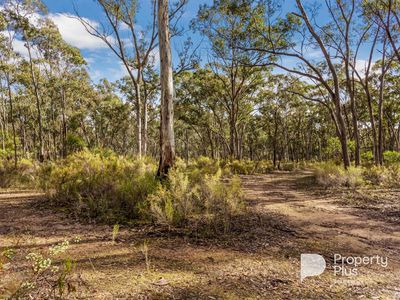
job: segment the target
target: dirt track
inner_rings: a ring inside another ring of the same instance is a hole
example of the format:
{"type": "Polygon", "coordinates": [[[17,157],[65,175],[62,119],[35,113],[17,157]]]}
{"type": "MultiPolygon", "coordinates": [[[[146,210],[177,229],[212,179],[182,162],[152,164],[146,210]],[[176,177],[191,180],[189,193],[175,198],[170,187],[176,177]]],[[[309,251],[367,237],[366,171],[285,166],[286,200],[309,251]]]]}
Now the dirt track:
{"type": "Polygon", "coordinates": [[[65,213],[43,208],[43,195],[27,192],[4,192],[0,194],[0,249],[10,247],[17,251],[11,267],[6,272],[0,273],[0,294],[7,295],[23,277],[27,266],[24,258],[28,252],[39,252],[58,242],[80,236],[81,242],[70,247],[69,254],[77,263],[77,293],[69,296],[96,299],[349,299],[396,299],[396,293],[400,292],[400,225],[369,217],[361,211],[338,204],[336,197],[322,192],[311,191],[300,184],[310,176],[306,173],[276,173],[271,175],[243,176],[243,182],[249,207],[244,215],[234,220],[234,225],[230,234],[213,237],[196,232],[188,234],[177,231],[168,231],[150,226],[122,227],[116,243],[111,242],[112,226],[81,223],[66,217],[65,213]],[[334,253],[350,256],[368,256],[377,255],[388,256],[388,268],[373,265],[360,267],[358,276],[353,278],[334,276],[331,267],[334,253]],[[320,253],[328,263],[328,269],[321,276],[307,278],[301,285],[299,278],[301,253],[320,253]],[[146,270],[146,265],[140,247],[146,239],[149,245],[150,270],[146,270]]]}

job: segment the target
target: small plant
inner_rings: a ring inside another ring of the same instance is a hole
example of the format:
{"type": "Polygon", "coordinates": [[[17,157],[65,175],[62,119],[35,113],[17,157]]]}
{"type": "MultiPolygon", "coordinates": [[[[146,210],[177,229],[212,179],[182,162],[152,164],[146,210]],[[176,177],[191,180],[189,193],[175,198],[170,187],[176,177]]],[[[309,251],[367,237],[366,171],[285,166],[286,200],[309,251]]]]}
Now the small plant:
{"type": "Polygon", "coordinates": [[[5,267],[6,263],[7,263],[13,259],[15,255],[15,250],[10,248],[8,248],[0,252],[0,273],[5,267]]]}
{"type": "Polygon", "coordinates": [[[149,250],[148,241],[146,240],[145,239],[142,245],[141,244],[140,250],[144,257],[146,266],[146,270],[149,272],[150,271],[150,267],[149,250]]]}
{"type": "Polygon", "coordinates": [[[118,238],[119,230],[119,224],[115,224],[113,227],[112,236],[112,242],[115,243],[117,238],[118,238]]]}
{"type": "Polygon", "coordinates": [[[71,275],[75,269],[75,264],[70,257],[63,258],[58,266],[54,264],[55,260],[52,258],[58,257],[62,254],[66,253],[70,246],[70,242],[67,240],[53,246],[49,247],[47,251],[41,253],[33,252],[27,254],[25,258],[30,264],[30,271],[26,279],[22,281],[17,289],[10,298],[15,299],[27,298],[38,299],[57,299],[61,298],[65,295],[76,291],[76,287],[72,284],[71,275]]]}
{"type": "Polygon", "coordinates": [[[49,252],[51,256],[54,256],[63,253],[67,251],[70,245],[69,241],[65,240],[65,241],[49,248],[49,252]]]}

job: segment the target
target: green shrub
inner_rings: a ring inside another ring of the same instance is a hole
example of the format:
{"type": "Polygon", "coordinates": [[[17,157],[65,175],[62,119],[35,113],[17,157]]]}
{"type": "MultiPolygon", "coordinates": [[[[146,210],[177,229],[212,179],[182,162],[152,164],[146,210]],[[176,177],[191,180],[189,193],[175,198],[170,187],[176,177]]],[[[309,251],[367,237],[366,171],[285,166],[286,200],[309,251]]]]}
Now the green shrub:
{"type": "MultiPolygon", "coordinates": [[[[71,258],[68,251],[72,243],[80,241],[76,240],[71,242],[66,240],[50,247],[46,250],[38,252],[30,252],[25,257],[26,263],[29,267],[23,274],[23,280],[14,283],[17,285],[6,288],[7,299],[69,299],[70,294],[75,293],[78,286],[77,277],[73,276],[76,268],[76,264],[71,258]]],[[[15,264],[10,257],[9,264],[15,264]]]]}
{"type": "Polygon", "coordinates": [[[188,175],[176,168],[171,170],[168,176],[168,180],[164,185],[160,185],[155,193],[149,196],[149,200],[151,204],[151,211],[156,221],[161,224],[174,225],[181,225],[189,220],[193,213],[199,199],[199,195],[198,192],[199,188],[197,184],[189,181],[188,175]]]}
{"type": "Polygon", "coordinates": [[[400,162],[400,152],[394,151],[385,151],[383,154],[384,158],[384,162],[387,164],[399,164],[400,162]]]}
{"type": "Polygon", "coordinates": [[[245,174],[243,175],[253,174],[255,171],[255,162],[250,160],[233,160],[232,162],[228,163],[228,166],[233,174],[245,174]]]}
{"type": "Polygon", "coordinates": [[[154,175],[156,166],[152,164],[148,164],[142,159],[131,160],[118,156],[111,152],[104,152],[92,153],[88,151],[82,151],[71,155],[51,168],[48,181],[47,190],[52,195],[52,199],[58,203],[70,208],[76,214],[109,222],[124,221],[135,219],[140,219],[148,217],[148,207],[147,196],[157,188],[157,182],[154,175]]]}
{"type": "Polygon", "coordinates": [[[220,163],[218,160],[214,160],[207,157],[201,156],[196,159],[191,161],[187,165],[182,159],[177,159],[176,168],[184,172],[187,172],[189,177],[190,181],[200,181],[206,174],[211,175],[215,174],[220,171],[220,163]]]}
{"type": "Polygon", "coordinates": [[[372,151],[368,151],[361,154],[361,159],[367,163],[369,163],[367,164],[373,163],[374,159],[373,153],[372,151]]]}
{"type": "Polygon", "coordinates": [[[66,138],[66,143],[67,151],[68,153],[72,153],[80,151],[82,151],[85,147],[86,146],[84,140],[80,137],[76,135],[72,134],[68,134],[66,138]]]}

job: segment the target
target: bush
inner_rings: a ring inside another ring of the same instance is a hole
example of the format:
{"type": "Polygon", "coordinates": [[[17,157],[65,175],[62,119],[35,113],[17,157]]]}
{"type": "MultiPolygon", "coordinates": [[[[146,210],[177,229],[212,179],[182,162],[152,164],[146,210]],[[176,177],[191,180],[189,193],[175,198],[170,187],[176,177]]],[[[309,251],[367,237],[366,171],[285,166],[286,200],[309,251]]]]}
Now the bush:
{"type": "Polygon", "coordinates": [[[227,166],[230,170],[232,174],[245,174],[243,175],[254,174],[255,172],[255,162],[250,160],[233,160],[233,161],[227,164],[227,166]]]}
{"type": "Polygon", "coordinates": [[[392,164],[399,164],[400,162],[400,152],[394,151],[385,151],[383,154],[384,158],[384,162],[387,164],[391,165],[392,164]]]}
{"type": "Polygon", "coordinates": [[[66,138],[66,143],[67,151],[68,153],[72,153],[76,152],[81,151],[85,148],[85,144],[84,140],[80,137],[76,135],[72,134],[68,134],[66,138]]]}
{"type": "Polygon", "coordinates": [[[239,177],[234,177],[226,182],[222,181],[220,169],[215,175],[204,174],[203,177],[198,177],[198,173],[193,177],[186,173],[184,169],[180,168],[176,168],[171,171],[165,184],[159,187],[155,193],[149,197],[152,213],[157,223],[164,224],[171,226],[181,226],[186,224],[193,220],[203,219],[217,226],[222,225],[224,232],[229,230],[231,222],[231,218],[242,210],[243,206],[243,199],[239,177]]]}
{"type": "MultiPolygon", "coordinates": [[[[70,256],[68,251],[72,243],[77,243],[81,240],[76,237],[73,242],[67,240],[49,247],[48,249],[38,252],[30,252],[25,257],[25,264],[30,267],[24,272],[22,279],[5,286],[5,298],[10,299],[69,299],[81,283],[80,277],[75,274],[76,264],[70,256]]],[[[0,252],[0,272],[3,271],[1,261],[6,261],[10,268],[17,268],[13,258],[16,254],[15,250],[9,248],[0,252]]]]}
{"type": "Polygon", "coordinates": [[[39,165],[35,162],[31,160],[25,159],[20,159],[17,164],[17,168],[15,168],[13,160],[2,160],[0,163],[0,188],[9,188],[13,187],[24,188],[35,188],[37,185],[37,174],[39,169],[39,165]]]}
{"type": "Polygon", "coordinates": [[[400,187],[400,165],[391,165],[387,167],[378,166],[374,166],[365,169],[363,174],[365,179],[369,184],[373,185],[377,185],[387,187],[400,187]]]}
{"type": "Polygon", "coordinates": [[[320,163],[314,165],[314,172],[318,183],[326,187],[338,187],[342,186],[354,188],[363,184],[362,169],[360,168],[350,167],[346,171],[342,166],[332,163],[320,163]]]}
{"type": "Polygon", "coordinates": [[[74,154],[47,170],[49,176],[47,190],[52,195],[52,199],[59,204],[69,207],[75,214],[110,222],[123,222],[133,219],[145,219],[148,215],[148,207],[147,196],[157,189],[157,182],[154,175],[156,166],[148,163],[141,159],[131,160],[118,156],[111,152],[104,152],[92,153],[88,151],[82,151],[74,154]]]}
{"type": "Polygon", "coordinates": [[[374,162],[374,158],[373,153],[372,151],[368,151],[361,154],[361,159],[367,163],[368,164],[370,164],[374,162]]]}

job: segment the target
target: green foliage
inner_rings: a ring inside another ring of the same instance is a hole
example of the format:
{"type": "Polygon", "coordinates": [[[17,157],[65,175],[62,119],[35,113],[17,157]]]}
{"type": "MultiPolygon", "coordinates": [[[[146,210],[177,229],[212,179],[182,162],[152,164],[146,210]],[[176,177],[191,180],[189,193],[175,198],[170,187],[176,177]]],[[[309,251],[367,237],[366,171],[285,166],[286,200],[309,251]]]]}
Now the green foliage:
{"type": "Polygon", "coordinates": [[[366,162],[369,163],[373,163],[374,159],[373,153],[372,151],[368,151],[361,154],[361,159],[366,162]]]}
{"type": "Polygon", "coordinates": [[[94,153],[87,151],[82,151],[69,156],[52,167],[49,174],[47,189],[52,196],[53,201],[70,208],[75,214],[89,218],[94,218],[108,222],[112,222],[146,218],[146,211],[148,211],[147,198],[157,187],[157,182],[154,175],[156,166],[143,159],[129,159],[118,156],[112,152],[101,151],[94,153]]]}
{"type": "Polygon", "coordinates": [[[384,159],[385,164],[399,164],[400,162],[400,152],[396,151],[386,151],[383,153],[384,159]]]}
{"type": "Polygon", "coordinates": [[[243,174],[247,175],[250,174],[254,174],[256,170],[256,162],[249,160],[233,160],[232,162],[228,162],[226,165],[227,169],[228,167],[232,174],[243,174]]]}
{"type": "Polygon", "coordinates": [[[339,138],[335,137],[330,137],[327,142],[327,146],[325,150],[325,152],[327,156],[328,157],[335,160],[339,160],[340,159],[341,151],[341,146],[339,138]]]}
{"type": "Polygon", "coordinates": [[[118,236],[119,232],[119,225],[117,224],[116,223],[113,227],[112,237],[112,241],[115,242],[118,236]]]}
{"type": "Polygon", "coordinates": [[[81,151],[85,148],[85,143],[82,138],[76,135],[72,134],[68,134],[66,140],[67,153],[72,153],[76,152],[81,151]]]}
{"type": "Polygon", "coordinates": [[[317,183],[326,187],[333,188],[341,186],[355,188],[364,185],[391,187],[400,187],[400,164],[393,164],[384,167],[371,165],[357,168],[351,166],[347,171],[341,166],[331,163],[320,163],[313,165],[314,173],[316,177],[317,183]]]}

